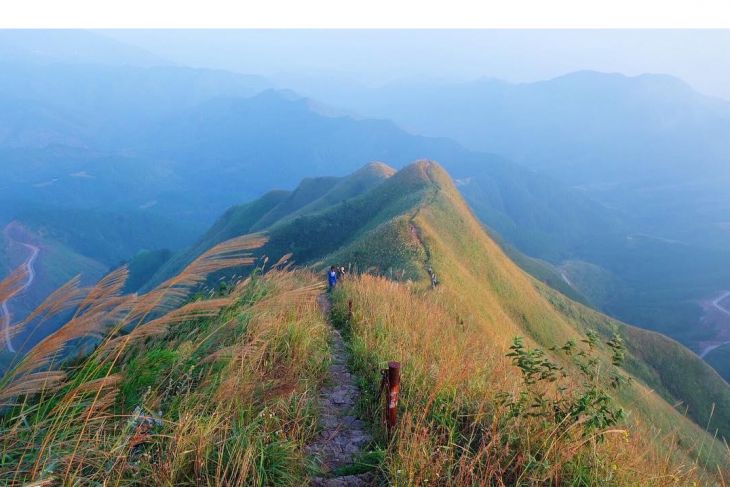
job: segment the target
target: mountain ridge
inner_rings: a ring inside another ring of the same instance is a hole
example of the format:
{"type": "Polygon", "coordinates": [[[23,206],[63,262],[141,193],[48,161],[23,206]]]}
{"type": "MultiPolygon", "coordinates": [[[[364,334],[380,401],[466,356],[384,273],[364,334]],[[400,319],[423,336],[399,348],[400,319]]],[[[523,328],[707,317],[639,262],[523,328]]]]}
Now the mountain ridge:
{"type": "MultiPolygon", "coordinates": [[[[399,281],[428,282],[427,269],[433,268],[441,285],[463,291],[465,300],[471,289],[482,289],[483,293],[462,304],[468,309],[483,310],[485,306],[498,309],[497,316],[503,316],[500,333],[490,332],[491,340],[507,348],[506,338],[527,333],[534,340],[547,348],[569,340],[572,334],[586,332],[580,320],[587,320],[601,333],[608,337],[617,328],[624,337],[631,355],[627,363],[628,370],[655,389],[668,401],[684,401],[689,409],[689,415],[702,425],[707,420],[712,404],[716,404],[719,410],[730,410],[730,388],[719,375],[693,353],[664,336],[629,326],[575,303],[531,277],[510,260],[477,220],[446,170],[432,161],[421,161],[407,166],[364,193],[328,208],[284,219],[262,230],[269,240],[259,253],[274,261],[289,253],[296,264],[321,269],[332,263],[348,267],[359,272],[373,272],[399,281]],[[695,384],[705,382],[699,390],[695,384]]],[[[715,420],[723,436],[730,434],[730,419],[723,413],[716,412],[715,420]]],[[[168,275],[159,275],[155,282],[163,281],[168,275]]]]}

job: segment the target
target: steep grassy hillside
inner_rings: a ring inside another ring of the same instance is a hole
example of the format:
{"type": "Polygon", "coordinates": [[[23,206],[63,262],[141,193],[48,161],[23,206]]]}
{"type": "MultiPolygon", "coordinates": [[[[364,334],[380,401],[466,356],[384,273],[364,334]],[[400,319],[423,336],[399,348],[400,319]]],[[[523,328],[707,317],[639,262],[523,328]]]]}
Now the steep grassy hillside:
{"type": "Polygon", "coordinates": [[[705,358],[705,359],[712,367],[716,369],[721,376],[730,384],[730,344],[725,344],[709,352],[705,358]]]}
{"type": "MultiPolygon", "coordinates": [[[[708,462],[710,470],[727,465],[727,451],[708,434],[669,404],[683,399],[691,418],[726,437],[730,432],[730,390],[714,371],[684,347],[664,337],[619,323],[573,302],[527,276],[510,261],[473,218],[443,170],[432,164],[422,163],[401,171],[422,179],[430,195],[411,220],[441,284],[435,289],[368,278],[348,282],[337,299],[340,316],[346,315],[347,299],[354,299],[356,316],[348,323],[358,371],[374,385],[376,367],[388,360],[399,360],[405,364],[404,375],[410,377],[404,393],[405,424],[391,458],[389,473],[404,484],[421,482],[440,476],[469,483],[475,469],[494,478],[503,473],[485,459],[498,454],[499,439],[494,437],[494,406],[501,390],[517,394],[514,370],[505,356],[515,336],[526,336],[531,346],[542,348],[550,359],[565,368],[569,378],[562,386],[571,391],[582,388],[575,364],[559,350],[567,343],[590,341],[590,330],[599,333],[598,343],[621,337],[626,347],[625,365],[619,373],[634,379],[631,385],[610,393],[629,413],[630,447],[608,440],[598,449],[628,469],[612,478],[611,466],[593,463],[596,459],[562,457],[550,440],[534,439],[533,459],[520,458],[526,451],[515,451],[513,461],[525,461],[519,478],[532,480],[587,475],[582,482],[597,482],[596,473],[619,483],[652,483],[640,469],[659,469],[674,462],[708,462]],[[454,417],[478,417],[479,426],[460,424],[454,417]],[[544,472],[535,459],[552,465],[544,472]],[[430,452],[443,450],[435,460],[430,452]]],[[[610,347],[598,345],[596,354],[608,377],[596,381],[608,386],[611,365],[610,347]]],[[[539,435],[529,424],[521,425],[539,435]]],[[[413,241],[405,237],[401,247],[413,241]]]]}
{"type": "MultiPolygon", "coordinates": [[[[289,252],[295,252],[297,261],[302,264],[331,251],[344,241],[354,237],[353,229],[366,224],[369,219],[378,215],[369,213],[371,208],[362,196],[380,184],[395,172],[383,164],[371,163],[350,175],[342,178],[313,178],[305,180],[293,192],[273,191],[250,203],[230,208],[194,245],[173,257],[152,279],[149,284],[156,284],[171,276],[211,246],[233,237],[270,228],[271,237],[263,253],[275,259],[289,252]],[[360,208],[360,213],[355,213],[352,204],[360,208]]],[[[379,205],[387,205],[389,201],[383,200],[379,205]]]]}
{"type": "Polygon", "coordinates": [[[264,229],[282,219],[313,212],[324,209],[363,194],[380,183],[385,179],[393,175],[397,171],[382,163],[374,162],[365,166],[346,177],[338,178],[319,178],[303,181],[290,197],[266,215],[253,226],[253,230],[264,229]],[[316,185],[318,190],[312,188],[316,185]]]}

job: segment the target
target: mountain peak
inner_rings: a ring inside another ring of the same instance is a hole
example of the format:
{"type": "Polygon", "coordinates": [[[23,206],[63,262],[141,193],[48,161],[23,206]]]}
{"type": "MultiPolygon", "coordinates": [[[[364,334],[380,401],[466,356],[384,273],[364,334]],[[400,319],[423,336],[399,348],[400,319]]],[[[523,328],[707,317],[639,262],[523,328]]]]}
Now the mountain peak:
{"type": "Polygon", "coordinates": [[[390,166],[382,162],[378,161],[374,161],[367,164],[353,174],[372,174],[381,176],[386,178],[394,175],[397,171],[390,166]]]}
{"type": "Polygon", "coordinates": [[[444,190],[456,190],[454,183],[451,177],[443,167],[438,162],[431,160],[423,159],[415,162],[405,167],[398,172],[395,176],[405,180],[420,181],[424,182],[444,190]]]}

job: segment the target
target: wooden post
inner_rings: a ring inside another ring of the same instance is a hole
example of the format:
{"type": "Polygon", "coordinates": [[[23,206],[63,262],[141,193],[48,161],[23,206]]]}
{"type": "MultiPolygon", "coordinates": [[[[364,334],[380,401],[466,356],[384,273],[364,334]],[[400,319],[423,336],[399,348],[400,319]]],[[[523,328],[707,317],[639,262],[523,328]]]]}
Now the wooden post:
{"type": "Polygon", "coordinates": [[[351,320],[352,320],[353,314],[353,303],[352,299],[349,299],[348,302],[348,321],[351,320]]]}
{"type": "Polygon", "coordinates": [[[392,438],[392,433],[397,421],[397,407],[400,388],[400,363],[395,361],[388,362],[388,368],[385,372],[387,380],[387,390],[385,410],[386,428],[387,426],[388,439],[392,438]]]}

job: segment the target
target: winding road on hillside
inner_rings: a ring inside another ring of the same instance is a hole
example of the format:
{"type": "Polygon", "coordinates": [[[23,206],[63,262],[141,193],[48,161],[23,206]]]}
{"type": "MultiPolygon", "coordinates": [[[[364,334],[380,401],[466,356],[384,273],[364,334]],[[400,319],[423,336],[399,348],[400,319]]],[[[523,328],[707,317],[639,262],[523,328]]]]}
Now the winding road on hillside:
{"type": "MultiPolygon", "coordinates": [[[[711,305],[721,313],[726,315],[730,318],[730,310],[726,308],[721,304],[723,300],[730,296],[730,291],[726,291],[718,297],[711,302],[711,305]]],[[[726,344],[730,343],[730,341],[726,341],[724,342],[716,343],[705,346],[700,352],[699,356],[703,358],[713,350],[726,344]]]]}
{"type": "MultiPolygon", "coordinates": [[[[18,296],[25,292],[32,284],[35,278],[35,270],[34,265],[40,251],[40,247],[27,243],[18,241],[9,236],[7,231],[8,227],[5,228],[5,236],[10,240],[29,249],[30,253],[22,265],[25,267],[27,277],[19,291],[14,297],[18,296]]],[[[2,331],[7,350],[12,353],[17,353],[13,346],[10,332],[11,320],[11,314],[8,307],[8,300],[4,300],[0,305],[0,313],[2,313],[2,331]]]]}

